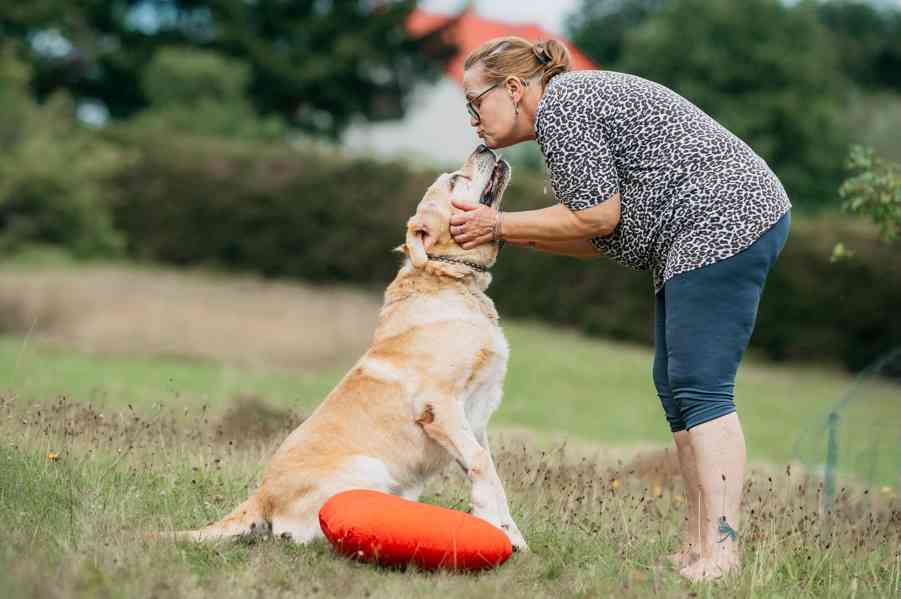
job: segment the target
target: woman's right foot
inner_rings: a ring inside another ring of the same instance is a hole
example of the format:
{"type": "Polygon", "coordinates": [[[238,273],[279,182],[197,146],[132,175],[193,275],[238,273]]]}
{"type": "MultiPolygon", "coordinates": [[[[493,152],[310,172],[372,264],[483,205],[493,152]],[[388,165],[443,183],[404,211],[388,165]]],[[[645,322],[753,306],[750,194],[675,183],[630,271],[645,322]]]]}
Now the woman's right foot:
{"type": "Polygon", "coordinates": [[[701,558],[699,553],[689,549],[683,549],[667,556],[668,562],[672,565],[674,569],[679,570],[685,568],[701,558]]]}

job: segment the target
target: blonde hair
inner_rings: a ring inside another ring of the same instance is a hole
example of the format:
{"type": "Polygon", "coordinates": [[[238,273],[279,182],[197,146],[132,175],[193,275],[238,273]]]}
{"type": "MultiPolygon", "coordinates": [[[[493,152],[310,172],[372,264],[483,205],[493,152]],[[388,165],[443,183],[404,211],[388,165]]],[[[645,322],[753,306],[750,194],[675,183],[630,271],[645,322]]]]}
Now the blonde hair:
{"type": "Polygon", "coordinates": [[[526,80],[540,75],[542,88],[557,74],[571,70],[571,59],[569,51],[563,43],[553,39],[542,42],[532,43],[523,38],[515,36],[493,38],[470,53],[465,59],[464,71],[480,63],[484,70],[486,83],[492,84],[502,82],[506,77],[513,76],[526,80]]]}

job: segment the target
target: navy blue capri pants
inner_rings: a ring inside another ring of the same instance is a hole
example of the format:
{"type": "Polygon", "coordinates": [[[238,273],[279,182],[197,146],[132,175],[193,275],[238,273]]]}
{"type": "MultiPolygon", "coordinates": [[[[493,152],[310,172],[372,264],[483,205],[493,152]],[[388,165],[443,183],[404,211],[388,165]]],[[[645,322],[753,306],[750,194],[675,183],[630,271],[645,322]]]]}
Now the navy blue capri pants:
{"type": "Polygon", "coordinates": [[[738,367],[753,331],[760,299],[768,273],[784,246],[790,227],[790,212],[786,214],[747,248],[736,255],[709,265],[673,276],[656,295],[654,382],[672,432],[679,432],[734,412],[734,383],[738,367]]]}

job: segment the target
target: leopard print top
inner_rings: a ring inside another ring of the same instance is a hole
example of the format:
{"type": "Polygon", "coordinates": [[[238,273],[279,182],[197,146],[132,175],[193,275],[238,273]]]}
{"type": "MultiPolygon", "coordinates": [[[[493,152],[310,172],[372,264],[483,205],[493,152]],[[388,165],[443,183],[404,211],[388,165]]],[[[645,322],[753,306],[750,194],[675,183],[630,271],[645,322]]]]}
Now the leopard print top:
{"type": "Polygon", "coordinates": [[[672,276],[728,258],[748,247],[792,207],[782,184],[763,160],[745,143],[689,101],[664,86],[633,75],[609,71],[578,71],[559,74],[550,80],[539,103],[535,119],[536,136],[546,161],[550,183],[557,200],[576,212],[594,206],[619,191],[621,195],[621,219],[612,235],[591,239],[596,249],[629,268],[652,271],[655,292],[659,292],[672,276]]]}

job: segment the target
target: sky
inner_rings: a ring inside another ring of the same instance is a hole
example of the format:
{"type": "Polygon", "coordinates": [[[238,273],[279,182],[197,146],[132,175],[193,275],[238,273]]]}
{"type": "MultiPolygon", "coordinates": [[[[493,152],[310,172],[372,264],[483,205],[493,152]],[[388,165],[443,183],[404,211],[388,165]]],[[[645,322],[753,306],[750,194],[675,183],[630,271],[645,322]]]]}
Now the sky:
{"type": "MultiPolygon", "coordinates": [[[[580,0],[550,0],[536,1],[514,0],[475,0],[474,4],[477,12],[483,16],[503,21],[536,23],[541,25],[553,34],[563,34],[563,19],[579,5],[580,0]]],[[[452,13],[458,12],[467,2],[459,0],[421,0],[419,5],[422,9],[435,12],[452,13]]]]}

